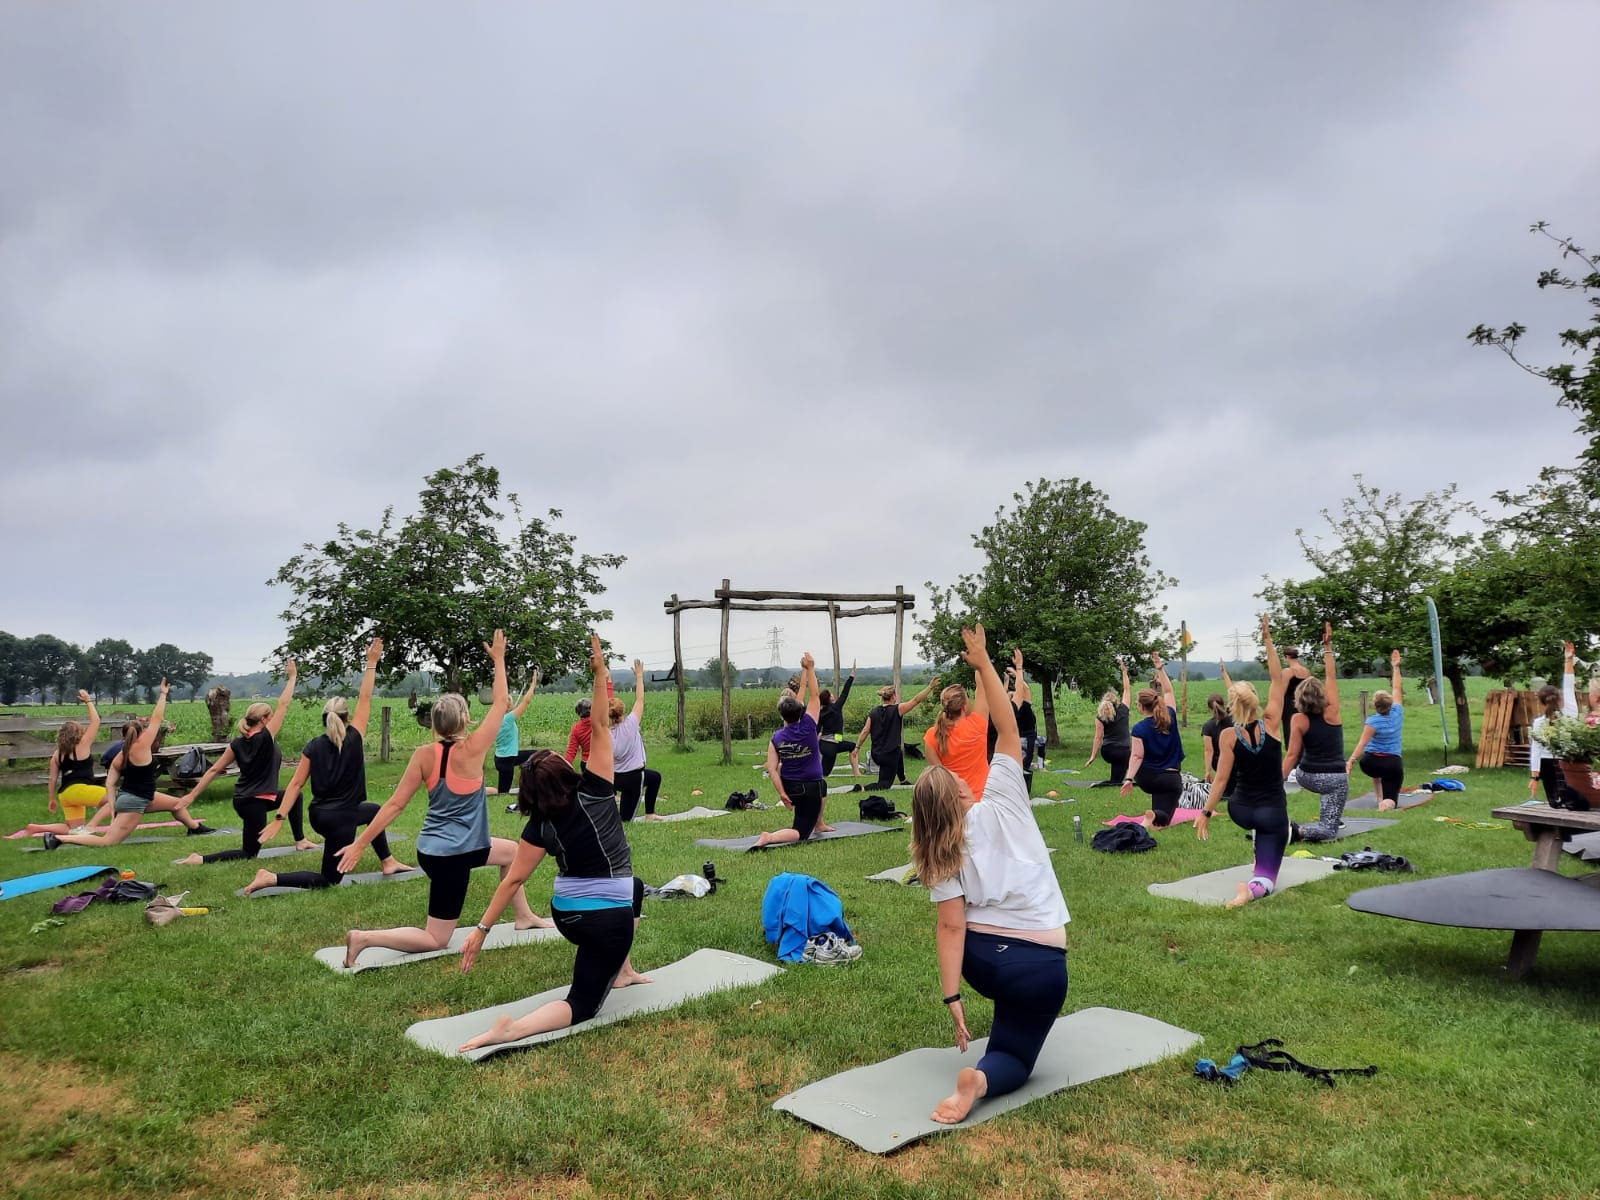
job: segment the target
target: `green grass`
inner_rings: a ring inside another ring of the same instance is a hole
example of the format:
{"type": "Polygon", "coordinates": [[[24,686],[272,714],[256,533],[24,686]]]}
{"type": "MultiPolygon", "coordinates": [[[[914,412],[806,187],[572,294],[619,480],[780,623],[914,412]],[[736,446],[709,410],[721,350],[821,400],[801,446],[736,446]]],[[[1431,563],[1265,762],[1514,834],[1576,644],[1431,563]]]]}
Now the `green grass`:
{"type": "MultiPolygon", "coordinates": [[[[0,1166],[17,1197],[311,1194],[737,1196],[1383,1196],[1576,1197],[1600,1194],[1600,1158],[1591,1153],[1599,1068],[1600,938],[1547,934],[1534,977],[1518,984],[1501,977],[1510,935],[1413,925],[1350,912],[1345,897],[1387,879],[1339,875],[1232,913],[1151,898],[1145,885],[1247,861],[1249,844],[1225,821],[1203,845],[1184,827],[1146,856],[1100,856],[1071,840],[1075,813],[1089,832],[1126,806],[1107,790],[1060,789],[1075,802],[1037,810],[1072,912],[1069,1007],[1108,1005],[1150,1014],[1203,1033],[1201,1053],[1226,1058],[1238,1043],[1279,1035],[1299,1057],[1324,1065],[1379,1064],[1382,1073],[1325,1090],[1295,1076],[1258,1074],[1227,1090],[1190,1079],[1191,1056],[1070,1091],[880,1160],[770,1110],[772,1100],[802,1083],[950,1037],[934,965],[931,908],[923,891],[865,882],[866,874],[907,860],[904,832],[752,857],[708,853],[692,840],[777,826],[776,812],[629,829],[638,873],[654,884],[712,858],[727,884],[702,902],[650,902],[634,955],[644,969],[708,945],[765,958],[758,904],[773,872],[806,870],[835,886],[867,954],[848,969],[793,968],[776,981],[473,1067],[422,1053],[400,1036],[410,1021],[512,1000],[567,981],[572,951],[561,943],[486,954],[469,977],[450,959],[339,979],[309,957],[348,929],[419,921],[426,885],[358,888],[250,903],[232,896],[254,865],[169,866],[195,843],[23,855],[21,841],[0,842],[0,877],[101,859],[220,909],[157,931],[132,907],[97,906],[33,935],[54,894],[0,903],[0,1062],[11,1074],[0,1166]]],[[[1472,771],[1465,794],[1443,794],[1369,840],[1434,874],[1529,863],[1532,848],[1519,834],[1442,825],[1527,796],[1522,771],[1472,771]]],[[[723,768],[714,744],[675,754],[662,735],[674,698],[651,693],[652,762],[666,774],[664,811],[720,802],[731,789],[758,786],[756,744],[736,745],[736,765],[723,768]]],[[[1437,710],[1413,706],[1407,719],[1408,779],[1439,763],[1437,710]]],[[[525,743],[564,744],[569,698],[538,697],[524,722],[525,743]]],[[[0,823],[9,831],[44,812],[43,788],[0,787],[0,823]]],[[[1053,767],[1082,766],[1090,730],[1075,704],[1053,767]]],[[[233,820],[223,781],[196,808],[211,823],[233,820]]],[[[1191,690],[1190,761],[1196,763],[1205,684],[1191,690]]],[[[399,777],[400,759],[370,768],[375,800],[399,777]]],[[[480,874],[467,901],[470,918],[488,901],[493,880],[480,874]]],[[[542,870],[529,888],[536,907],[547,911],[552,874],[542,870]]],[[[180,732],[205,735],[203,718],[178,704],[180,732]]],[[[520,823],[491,802],[495,832],[514,837],[520,823]]],[[[414,835],[423,812],[415,803],[397,827],[414,835]]],[[[969,1011],[975,1034],[988,1028],[980,1000],[969,1011]]],[[[1308,817],[1315,797],[1299,795],[1290,811],[1308,817]]],[[[847,795],[831,802],[834,817],[854,810],[847,795]]]]}

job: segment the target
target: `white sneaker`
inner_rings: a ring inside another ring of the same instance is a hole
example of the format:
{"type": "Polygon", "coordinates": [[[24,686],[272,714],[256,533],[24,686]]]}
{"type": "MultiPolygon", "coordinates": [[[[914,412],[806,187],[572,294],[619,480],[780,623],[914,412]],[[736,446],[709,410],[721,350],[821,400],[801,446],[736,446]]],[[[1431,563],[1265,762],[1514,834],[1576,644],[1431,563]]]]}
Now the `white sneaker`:
{"type": "Polygon", "coordinates": [[[846,941],[836,934],[830,932],[817,935],[809,940],[803,953],[802,962],[823,965],[836,965],[853,961],[861,957],[862,949],[858,944],[846,941]]]}

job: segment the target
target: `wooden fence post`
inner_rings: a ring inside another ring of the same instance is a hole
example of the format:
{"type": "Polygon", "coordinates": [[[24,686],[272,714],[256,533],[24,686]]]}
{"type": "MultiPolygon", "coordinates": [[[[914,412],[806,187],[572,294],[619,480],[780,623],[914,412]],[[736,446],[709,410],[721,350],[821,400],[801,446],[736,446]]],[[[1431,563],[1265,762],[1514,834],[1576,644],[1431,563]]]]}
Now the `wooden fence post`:
{"type": "MultiPolygon", "coordinates": [[[[722,703],[723,765],[732,765],[731,735],[731,684],[728,655],[729,651],[729,627],[730,617],[729,598],[724,594],[721,606],[721,631],[720,644],[722,683],[722,703]]],[[[725,578],[722,582],[722,589],[725,594],[730,589],[730,581],[725,578]]]]}
{"type": "Polygon", "coordinates": [[[1359,692],[1360,712],[1363,723],[1368,715],[1368,693],[1365,689],[1359,692]]]}
{"type": "MultiPolygon", "coordinates": [[[[686,745],[685,711],[686,705],[686,684],[681,642],[681,611],[674,607],[673,614],[674,667],[677,678],[677,698],[676,702],[677,722],[677,741],[680,747],[686,745]]],[[[672,595],[672,603],[676,606],[678,599],[677,593],[672,595]]]]}
{"type": "Polygon", "coordinates": [[[897,691],[901,687],[902,665],[902,650],[904,611],[904,588],[900,585],[896,586],[894,646],[893,651],[893,684],[897,691]]]}
{"type": "Polygon", "coordinates": [[[381,716],[380,761],[389,762],[392,752],[392,705],[382,705],[381,716]]]}
{"type": "Polygon", "coordinates": [[[837,692],[841,685],[841,660],[838,636],[838,608],[836,602],[830,601],[828,606],[833,659],[833,689],[837,692]]]}

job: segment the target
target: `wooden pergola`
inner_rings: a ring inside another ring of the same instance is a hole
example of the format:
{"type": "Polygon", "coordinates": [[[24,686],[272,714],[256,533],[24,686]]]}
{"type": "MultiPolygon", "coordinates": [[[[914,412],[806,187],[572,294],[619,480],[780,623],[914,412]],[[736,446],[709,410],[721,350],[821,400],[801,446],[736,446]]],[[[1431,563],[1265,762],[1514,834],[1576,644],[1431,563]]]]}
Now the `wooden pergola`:
{"type": "Polygon", "coordinates": [[[715,609],[721,612],[720,657],[722,668],[722,712],[723,764],[732,763],[731,692],[728,651],[731,613],[735,611],[770,613],[826,613],[829,619],[833,661],[833,687],[839,687],[842,679],[837,621],[853,617],[893,615],[895,619],[893,654],[893,683],[898,689],[901,679],[904,614],[914,607],[914,596],[898,585],[892,593],[847,594],[843,593],[734,590],[726,577],[712,600],[680,600],[676,593],[663,606],[673,619],[674,671],[677,681],[677,738],[681,746],[685,741],[686,677],[682,655],[681,614],[690,609],[715,609]]]}

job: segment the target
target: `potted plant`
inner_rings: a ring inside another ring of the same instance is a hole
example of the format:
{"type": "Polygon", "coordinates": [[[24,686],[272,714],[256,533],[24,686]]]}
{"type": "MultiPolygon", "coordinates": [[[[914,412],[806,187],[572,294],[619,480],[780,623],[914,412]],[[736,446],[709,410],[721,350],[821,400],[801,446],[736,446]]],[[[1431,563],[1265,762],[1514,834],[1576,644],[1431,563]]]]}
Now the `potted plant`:
{"type": "Polygon", "coordinates": [[[1584,716],[1557,716],[1550,719],[1540,732],[1539,739],[1549,752],[1559,760],[1568,786],[1586,799],[1591,810],[1600,809],[1600,761],[1600,710],[1584,716]]]}

